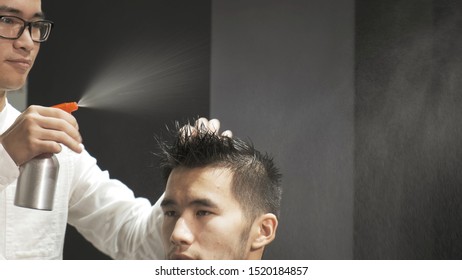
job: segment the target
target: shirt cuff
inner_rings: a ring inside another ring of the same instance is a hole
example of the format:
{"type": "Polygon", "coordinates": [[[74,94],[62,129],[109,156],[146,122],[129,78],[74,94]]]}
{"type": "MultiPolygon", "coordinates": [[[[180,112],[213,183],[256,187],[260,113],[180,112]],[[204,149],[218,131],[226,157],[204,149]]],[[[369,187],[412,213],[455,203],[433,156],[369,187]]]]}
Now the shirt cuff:
{"type": "Polygon", "coordinates": [[[0,143],[0,167],[1,165],[0,172],[0,192],[19,177],[19,169],[18,167],[8,153],[0,143]]]}

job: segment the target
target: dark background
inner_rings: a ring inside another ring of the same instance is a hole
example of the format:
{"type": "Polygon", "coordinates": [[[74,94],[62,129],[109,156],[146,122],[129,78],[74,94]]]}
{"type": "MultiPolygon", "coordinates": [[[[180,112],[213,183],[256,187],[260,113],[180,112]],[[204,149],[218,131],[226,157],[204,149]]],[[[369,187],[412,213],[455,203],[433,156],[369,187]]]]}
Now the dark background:
{"type": "MultiPolygon", "coordinates": [[[[158,93],[152,88],[152,103],[136,95],[132,99],[140,98],[142,102],[129,110],[104,110],[83,108],[76,112],[86,148],[98,159],[100,166],[132,188],[136,194],[155,201],[163,189],[156,160],[151,153],[155,148],[154,135],[161,133],[174,120],[184,121],[199,116],[220,118],[223,127],[232,129],[236,136],[252,140],[257,148],[273,155],[283,174],[284,197],[277,239],[267,248],[266,259],[460,259],[462,254],[461,168],[462,102],[459,92],[461,78],[462,4],[456,1],[438,0],[356,0],[298,0],[132,1],[128,2],[102,1],[79,1],[77,6],[45,0],[42,7],[49,18],[57,23],[51,39],[44,44],[29,81],[29,104],[49,105],[79,99],[105,66],[132,51],[146,53],[145,64],[159,65],[158,57],[171,56],[170,51],[195,46],[187,52],[195,58],[196,70],[184,69],[193,79],[181,87],[182,96],[175,92],[160,100],[154,98],[158,93]],[[148,103],[153,109],[145,110],[148,103]]],[[[69,228],[66,238],[64,255],[65,259],[94,259],[105,258],[82,239],[73,229],[69,228]]]]}
{"type": "Polygon", "coordinates": [[[284,188],[281,217],[277,240],[268,247],[267,258],[282,259],[353,259],[353,200],[354,62],[354,1],[321,0],[317,1],[294,0],[290,1],[267,0],[243,1],[213,1],[212,17],[211,115],[220,119],[225,127],[231,127],[237,136],[251,139],[257,148],[271,153],[281,168],[284,188]]]}
{"type": "MultiPolygon", "coordinates": [[[[137,196],[144,196],[154,204],[163,191],[164,183],[160,175],[158,160],[153,154],[156,150],[155,136],[166,132],[165,125],[172,125],[175,120],[184,122],[202,116],[209,116],[210,20],[210,1],[147,1],[143,0],[121,1],[106,1],[98,0],[78,1],[73,4],[63,1],[44,1],[41,6],[48,17],[56,23],[50,40],[43,44],[29,81],[29,103],[47,106],[63,102],[78,101],[101,73],[113,69],[105,69],[114,61],[122,61],[135,70],[144,66],[135,59],[137,54],[144,52],[143,63],[148,64],[165,62],[157,57],[172,57],[172,49],[190,49],[191,44],[199,46],[188,52],[196,58],[196,71],[185,69],[180,66],[178,70],[193,74],[194,80],[183,89],[184,95],[157,100],[156,88],[147,86],[141,95],[134,94],[131,108],[127,109],[123,105],[111,110],[102,110],[98,108],[82,108],[73,114],[78,120],[85,147],[97,160],[101,169],[109,171],[111,176],[120,180],[132,188],[137,196]],[[152,103],[149,108],[145,103],[152,103]]],[[[65,243],[64,259],[94,259],[107,258],[82,238],[73,227],[68,226],[65,243]]],[[[106,102],[112,102],[114,98],[108,97],[106,102]]]]}
{"type": "Polygon", "coordinates": [[[354,257],[360,259],[461,259],[462,253],[462,149],[461,143],[462,131],[461,61],[462,41],[462,2],[442,0],[406,1],[361,1],[356,2],[356,95],[355,118],[355,172],[354,257]]]}

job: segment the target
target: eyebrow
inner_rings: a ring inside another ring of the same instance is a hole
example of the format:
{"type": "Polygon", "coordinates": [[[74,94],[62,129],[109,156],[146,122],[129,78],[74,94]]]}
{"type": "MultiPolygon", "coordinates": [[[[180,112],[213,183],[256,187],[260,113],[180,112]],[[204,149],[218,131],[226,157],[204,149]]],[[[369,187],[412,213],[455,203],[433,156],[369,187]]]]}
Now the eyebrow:
{"type": "MultiPolygon", "coordinates": [[[[0,12],[5,12],[18,15],[21,15],[22,13],[21,11],[15,8],[14,8],[7,6],[3,5],[1,6],[0,7],[0,12]]],[[[34,14],[33,18],[39,18],[43,19],[45,18],[45,14],[42,12],[38,12],[34,14]]]]}
{"type": "MultiPolygon", "coordinates": [[[[196,199],[190,202],[189,205],[203,206],[205,207],[214,208],[218,208],[218,205],[211,200],[206,198],[202,199],[196,199]]],[[[161,207],[176,206],[177,204],[177,202],[175,200],[166,198],[161,203],[161,207]]]]}
{"type": "Polygon", "coordinates": [[[177,204],[174,200],[170,199],[163,199],[163,201],[161,203],[161,207],[173,206],[177,204]]]}

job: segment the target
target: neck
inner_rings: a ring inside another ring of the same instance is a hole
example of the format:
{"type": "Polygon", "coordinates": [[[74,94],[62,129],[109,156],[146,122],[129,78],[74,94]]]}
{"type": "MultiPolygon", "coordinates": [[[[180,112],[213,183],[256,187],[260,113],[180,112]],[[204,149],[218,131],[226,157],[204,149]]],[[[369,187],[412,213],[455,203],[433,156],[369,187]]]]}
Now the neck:
{"type": "Polygon", "coordinates": [[[247,260],[261,260],[263,255],[263,248],[256,250],[251,250],[248,255],[246,259],[247,260]]]}
{"type": "Polygon", "coordinates": [[[2,91],[4,92],[0,92],[0,112],[3,111],[4,108],[6,104],[6,91],[2,91]]]}

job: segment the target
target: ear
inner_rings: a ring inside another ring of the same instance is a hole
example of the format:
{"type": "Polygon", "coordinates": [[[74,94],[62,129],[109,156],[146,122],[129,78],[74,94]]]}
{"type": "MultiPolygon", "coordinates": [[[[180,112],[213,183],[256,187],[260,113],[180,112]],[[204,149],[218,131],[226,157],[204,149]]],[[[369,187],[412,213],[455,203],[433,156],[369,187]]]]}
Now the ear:
{"type": "Polygon", "coordinates": [[[261,249],[274,240],[276,235],[276,230],[278,225],[278,221],[275,215],[271,213],[266,213],[256,220],[255,226],[257,233],[254,239],[251,244],[251,250],[257,250],[261,249]]]}

